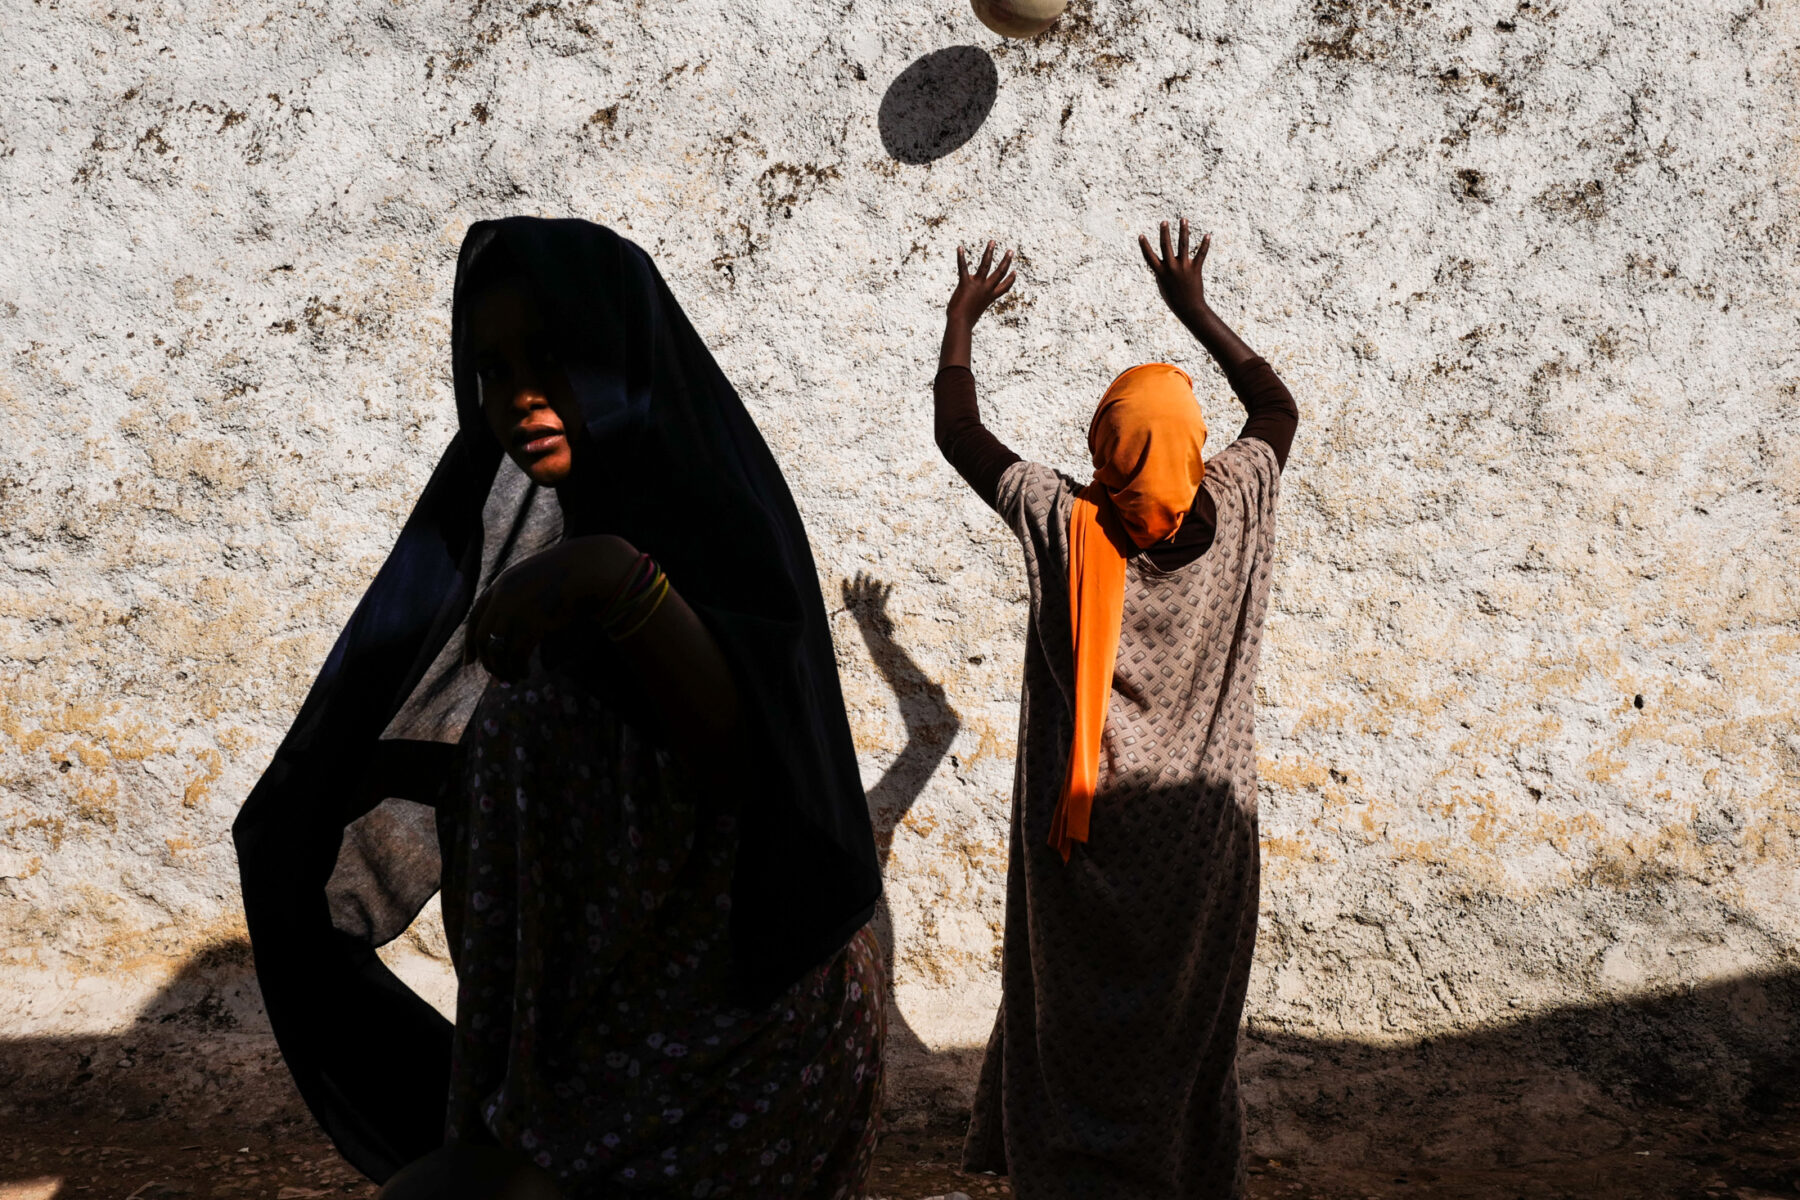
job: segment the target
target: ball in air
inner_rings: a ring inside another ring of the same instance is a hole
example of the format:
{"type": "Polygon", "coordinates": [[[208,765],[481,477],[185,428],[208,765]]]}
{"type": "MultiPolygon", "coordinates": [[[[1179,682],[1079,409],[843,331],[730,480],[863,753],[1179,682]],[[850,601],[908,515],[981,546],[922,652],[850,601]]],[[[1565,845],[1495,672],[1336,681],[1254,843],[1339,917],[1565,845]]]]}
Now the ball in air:
{"type": "Polygon", "coordinates": [[[1056,22],[1066,8],[1067,0],[971,0],[973,10],[982,23],[996,33],[1009,38],[1027,38],[1043,32],[1056,22]]]}

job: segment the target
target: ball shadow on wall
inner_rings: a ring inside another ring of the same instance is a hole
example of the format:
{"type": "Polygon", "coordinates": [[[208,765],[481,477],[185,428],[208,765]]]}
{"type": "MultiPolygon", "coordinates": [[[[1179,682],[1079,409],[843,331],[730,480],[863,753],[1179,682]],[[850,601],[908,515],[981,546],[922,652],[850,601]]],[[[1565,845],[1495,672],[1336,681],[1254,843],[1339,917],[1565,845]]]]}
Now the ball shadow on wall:
{"type": "Polygon", "coordinates": [[[980,128],[994,105],[998,88],[998,71],[991,57],[977,46],[960,46],[937,50],[913,62],[890,84],[879,105],[878,126],[885,151],[897,161],[914,165],[929,163],[965,144],[980,128]]]}

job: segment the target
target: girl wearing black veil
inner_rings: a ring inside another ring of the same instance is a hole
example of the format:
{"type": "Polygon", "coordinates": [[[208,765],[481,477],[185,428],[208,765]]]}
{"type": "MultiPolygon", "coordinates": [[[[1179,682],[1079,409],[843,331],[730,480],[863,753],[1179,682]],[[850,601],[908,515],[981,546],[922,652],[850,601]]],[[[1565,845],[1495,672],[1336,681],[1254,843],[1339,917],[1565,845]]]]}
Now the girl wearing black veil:
{"type": "Polygon", "coordinates": [[[530,1175],[565,1196],[858,1196],[869,1165],[879,1096],[884,986],[867,921],[880,891],[876,856],[810,551],[793,502],[760,434],[642,249],[589,222],[517,218],[474,225],[459,256],[451,335],[459,431],[234,828],[251,940],[270,1020],[302,1095],[347,1158],[398,1197],[502,1192],[530,1175]],[[439,885],[459,987],[454,1029],[387,971],[372,950],[402,932],[439,885]]]}

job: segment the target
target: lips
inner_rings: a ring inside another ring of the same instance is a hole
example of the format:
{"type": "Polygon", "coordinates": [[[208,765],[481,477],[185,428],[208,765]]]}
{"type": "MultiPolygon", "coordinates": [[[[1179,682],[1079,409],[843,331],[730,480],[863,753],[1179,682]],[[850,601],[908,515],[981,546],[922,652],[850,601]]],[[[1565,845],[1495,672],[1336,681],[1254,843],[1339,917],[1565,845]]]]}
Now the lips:
{"type": "Polygon", "coordinates": [[[564,435],[560,428],[551,426],[526,426],[515,431],[512,438],[512,443],[515,448],[525,453],[536,454],[544,453],[554,448],[564,435]]]}

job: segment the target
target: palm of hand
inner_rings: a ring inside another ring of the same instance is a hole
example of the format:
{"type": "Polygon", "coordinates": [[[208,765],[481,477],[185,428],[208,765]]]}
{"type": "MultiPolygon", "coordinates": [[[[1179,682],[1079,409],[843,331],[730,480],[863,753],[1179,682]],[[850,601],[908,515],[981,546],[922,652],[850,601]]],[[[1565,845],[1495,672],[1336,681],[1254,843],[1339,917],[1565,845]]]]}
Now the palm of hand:
{"type": "Polygon", "coordinates": [[[892,634],[893,622],[887,611],[887,605],[894,591],[893,585],[880,582],[864,572],[859,571],[855,578],[844,580],[841,587],[844,602],[847,609],[859,623],[873,628],[883,634],[892,634]]]}
{"type": "Polygon", "coordinates": [[[1011,270],[1015,255],[1010,249],[996,266],[993,261],[996,244],[989,240],[977,269],[971,271],[968,266],[966,252],[960,245],[957,250],[958,280],[947,307],[949,315],[972,326],[989,306],[1011,289],[1017,275],[1011,270]]]}
{"type": "Polygon", "coordinates": [[[1180,221],[1178,245],[1172,246],[1170,224],[1165,220],[1160,227],[1160,257],[1152,248],[1148,239],[1140,234],[1140,248],[1166,303],[1179,318],[1186,320],[1206,307],[1203,276],[1203,265],[1210,247],[1211,234],[1204,235],[1190,256],[1190,223],[1184,218],[1180,221]]]}

